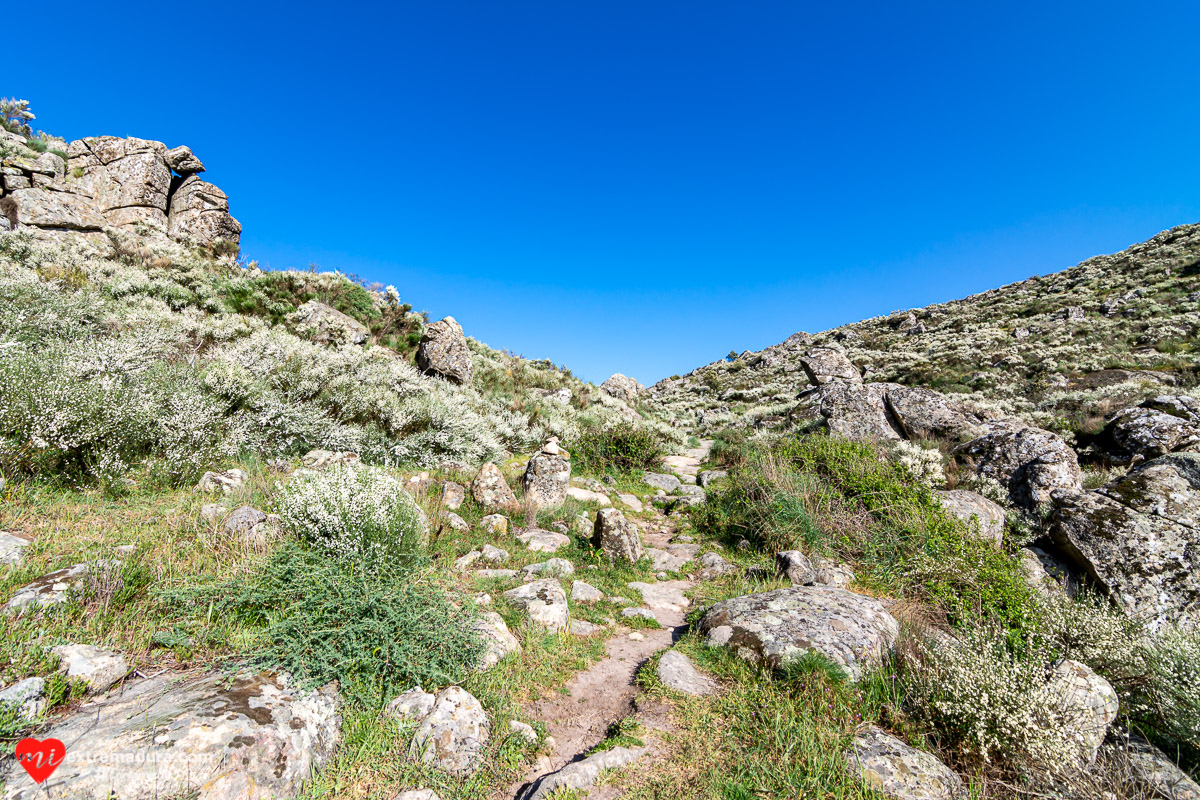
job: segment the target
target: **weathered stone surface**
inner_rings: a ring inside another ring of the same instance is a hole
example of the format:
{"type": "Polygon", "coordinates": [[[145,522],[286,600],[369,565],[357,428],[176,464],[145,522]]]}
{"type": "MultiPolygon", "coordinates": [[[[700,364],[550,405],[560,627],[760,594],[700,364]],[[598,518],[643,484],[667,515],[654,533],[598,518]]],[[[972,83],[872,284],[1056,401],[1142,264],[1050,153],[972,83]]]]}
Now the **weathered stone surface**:
{"type": "Polygon", "coordinates": [[[476,502],[485,509],[492,511],[505,511],[512,512],[517,510],[518,504],[515,496],[498,467],[490,462],[483,465],[471,486],[472,494],[476,502]]]}
{"type": "Polygon", "coordinates": [[[855,734],[850,748],[844,755],[849,771],[870,787],[895,800],[954,800],[967,797],[967,789],[957,774],[933,755],[913,748],[874,725],[866,725],[855,734]]]}
{"type": "Polygon", "coordinates": [[[573,619],[570,621],[569,632],[575,636],[586,637],[594,635],[603,630],[604,626],[595,624],[582,619],[573,619]]]}
{"type": "Polygon", "coordinates": [[[1002,507],[979,494],[968,490],[936,490],[945,511],[962,520],[983,539],[992,543],[998,548],[1002,545],[1007,515],[1002,507]]]}
{"type": "Polygon", "coordinates": [[[655,488],[660,489],[668,493],[678,493],[682,487],[682,483],[678,477],[668,474],[646,472],[643,477],[643,482],[655,488]]]}
{"type": "Polygon", "coordinates": [[[556,532],[539,529],[530,529],[516,535],[518,539],[529,549],[536,552],[554,553],[563,547],[570,544],[570,539],[566,535],[556,532]]]}
{"type": "Polygon", "coordinates": [[[1109,683],[1084,664],[1070,660],[1063,660],[1053,667],[1050,677],[1050,688],[1059,700],[1058,711],[1058,724],[1070,733],[1078,749],[1077,755],[1083,762],[1091,763],[1104,740],[1109,726],[1116,718],[1119,708],[1118,696],[1109,683]]]}
{"type": "Polygon", "coordinates": [[[901,437],[886,408],[884,400],[884,389],[882,384],[865,384],[839,380],[822,385],[819,392],[819,411],[832,433],[854,440],[895,440],[901,437]]]}
{"type": "Polygon", "coordinates": [[[320,449],[314,449],[305,454],[301,459],[301,466],[308,469],[319,471],[335,465],[359,463],[359,454],[349,451],[332,451],[320,449]]]}
{"type": "Polygon", "coordinates": [[[725,470],[703,470],[698,473],[697,478],[697,482],[700,487],[706,488],[715,481],[719,479],[728,477],[728,472],[725,470]]]}
{"type": "Polygon", "coordinates": [[[589,503],[593,503],[605,507],[611,506],[611,502],[608,496],[600,492],[593,491],[574,486],[570,486],[565,490],[565,495],[580,502],[589,503]]]}
{"type": "Polygon", "coordinates": [[[526,499],[538,508],[557,508],[565,501],[570,482],[571,470],[570,461],[560,455],[543,452],[534,455],[528,462],[523,478],[523,485],[526,499]]]}
{"type": "Polygon", "coordinates": [[[571,762],[558,771],[545,775],[523,788],[518,794],[516,800],[542,800],[551,796],[559,789],[586,789],[594,784],[604,770],[618,769],[633,763],[645,753],[646,748],[635,748],[615,747],[594,754],[578,761],[571,762]]]}
{"type": "Polygon", "coordinates": [[[11,613],[19,613],[47,608],[65,603],[71,590],[80,588],[85,577],[93,570],[119,569],[120,561],[100,561],[92,563],[77,564],[71,567],[58,570],[45,575],[17,590],[4,608],[11,613]]]}
{"type": "Polygon", "coordinates": [[[434,791],[430,789],[421,789],[419,790],[410,790],[402,792],[392,800],[441,800],[440,796],[434,791]]]}
{"type": "Polygon", "coordinates": [[[1092,577],[1111,598],[1129,612],[1149,618],[1153,626],[1167,621],[1193,623],[1200,619],[1200,454],[1176,453],[1146,462],[1096,491],[1055,497],[1058,506],[1051,519],[1050,536],[1062,552],[1092,577]]]}
{"type": "Polygon", "coordinates": [[[978,418],[961,410],[945,396],[935,391],[922,387],[911,387],[898,384],[885,384],[884,400],[893,422],[898,428],[901,435],[908,439],[946,439],[958,441],[975,437],[983,433],[982,423],[978,418]]]}
{"type": "MultiPolygon", "coordinates": [[[[490,721],[478,700],[463,688],[453,686],[441,692],[426,713],[420,717],[418,727],[410,743],[409,754],[453,774],[464,775],[473,773],[477,770],[490,734],[490,721]]],[[[403,718],[414,719],[415,714],[410,713],[403,718]]]]}
{"type": "Polygon", "coordinates": [[[481,549],[481,557],[485,560],[492,563],[503,563],[509,559],[509,553],[505,550],[486,543],[481,549]]]}
{"type": "Polygon", "coordinates": [[[565,631],[569,624],[569,612],[566,595],[559,581],[551,578],[526,583],[522,586],[504,593],[503,597],[526,612],[532,622],[554,631],[565,631]]]}
{"type": "Polygon", "coordinates": [[[815,386],[821,386],[834,382],[862,383],[862,376],[840,347],[834,346],[818,346],[810,348],[800,360],[800,364],[810,382],[815,386]]]}
{"type": "Polygon", "coordinates": [[[637,496],[630,494],[622,494],[617,495],[618,500],[627,507],[631,509],[634,513],[642,512],[644,508],[643,504],[637,496]]]}
{"type": "Polygon", "coordinates": [[[76,181],[80,191],[93,198],[96,209],[109,225],[124,225],[145,222],[167,229],[168,196],[171,191],[171,172],[165,160],[166,148],[162,143],[134,138],[94,137],[72,142],[68,148],[71,166],[79,168],[84,175],[76,181]]]}
{"type": "Polygon", "coordinates": [[[228,493],[244,485],[247,479],[247,475],[243,470],[234,468],[223,472],[205,472],[197,484],[196,490],[204,492],[217,492],[228,493]]]}
{"type": "Polygon", "coordinates": [[[210,246],[219,241],[225,241],[236,245],[240,243],[241,225],[230,213],[227,195],[215,185],[203,181],[195,175],[190,175],[178,183],[171,196],[169,214],[166,225],[169,235],[178,239],[187,238],[210,246]]]}
{"type": "Polygon", "coordinates": [[[700,631],[707,632],[720,628],[730,628],[727,645],[742,658],[777,668],[809,652],[820,653],[842,668],[850,679],[857,680],[866,669],[880,665],[883,656],[895,643],[899,630],[898,623],[877,600],[841,589],[826,587],[791,587],[724,600],[715,604],[701,620],[700,631]]]}
{"type": "Polygon", "coordinates": [[[691,560],[691,556],[683,552],[673,552],[656,548],[645,547],[644,554],[651,559],[652,568],[657,571],[677,572],[691,560]]]}
{"type": "Polygon", "coordinates": [[[512,635],[503,619],[497,612],[483,612],[473,625],[474,630],[479,634],[485,645],[485,651],[475,669],[482,672],[492,667],[507,655],[521,650],[519,641],[512,635]]]}
{"type": "Polygon", "coordinates": [[[814,572],[816,585],[838,588],[845,588],[855,581],[853,570],[847,565],[832,561],[828,559],[818,557],[813,559],[814,572]]]}
{"type": "Polygon", "coordinates": [[[502,534],[508,531],[509,522],[507,518],[500,514],[490,514],[481,518],[479,524],[484,531],[490,534],[502,534]]]}
{"type": "Polygon", "coordinates": [[[800,551],[791,550],[778,552],[775,557],[777,571],[780,576],[785,577],[794,585],[810,585],[816,582],[816,573],[810,560],[800,551]]]}
{"type": "Polygon", "coordinates": [[[295,314],[297,328],[299,332],[308,336],[316,343],[337,345],[348,344],[361,345],[368,339],[369,331],[359,322],[326,304],[315,300],[310,300],[299,307],[295,314]]]}
{"type": "Polygon", "coordinates": [[[441,497],[441,503],[443,507],[455,511],[460,508],[466,498],[466,489],[460,484],[448,480],[443,486],[441,497]]]}
{"type": "Polygon", "coordinates": [[[0,565],[18,565],[23,561],[25,552],[32,542],[19,536],[4,532],[0,532],[0,565]]]}
{"type": "Polygon", "coordinates": [[[979,474],[996,480],[1008,489],[1014,504],[1030,510],[1050,501],[1053,491],[1082,492],[1082,475],[1075,452],[1058,435],[1037,428],[1003,425],[990,433],[966,443],[955,449],[954,454],[969,458],[979,474]]]}
{"type": "Polygon", "coordinates": [[[16,708],[18,713],[23,719],[32,720],[45,709],[46,703],[44,698],[45,680],[40,677],[31,677],[19,681],[0,691],[0,706],[9,709],[16,708]]]}
{"type": "Polygon", "coordinates": [[[678,582],[669,582],[649,583],[636,581],[628,583],[627,587],[641,594],[644,604],[654,611],[661,611],[681,613],[690,606],[690,600],[682,594],[686,584],[678,582]]]}
{"type": "Polygon", "coordinates": [[[637,526],[626,519],[619,510],[612,508],[605,508],[598,511],[592,537],[592,545],[601,550],[614,560],[623,560],[635,563],[643,557],[642,543],[637,526]]]}
{"type": "Polygon", "coordinates": [[[103,692],[125,676],[129,669],[125,658],[119,653],[89,645],[68,644],[51,648],[51,652],[59,657],[68,678],[81,680],[85,682],[91,692],[103,692]]]}
{"type": "Polygon", "coordinates": [[[551,558],[544,562],[539,562],[525,566],[522,570],[522,575],[526,581],[537,577],[569,577],[575,573],[574,565],[569,561],[559,558],[551,558]]]}
{"type": "Polygon", "coordinates": [[[714,680],[698,670],[687,656],[676,650],[672,649],[667,651],[661,656],[657,670],[660,681],[670,689],[686,694],[697,696],[713,694],[718,690],[718,685],[714,680]]]}
{"type": "Polygon", "coordinates": [[[702,554],[698,560],[702,568],[698,573],[698,577],[702,580],[710,580],[719,576],[735,572],[737,568],[729,561],[717,553],[713,552],[702,554]]]}
{"type": "Polygon", "coordinates": [[[43,737],[59,739],[89,758],[67,759],[40,788],[21,770],[8,773],[7,799],[28,800],[46,795],[101,800],[117,794],[124,800],[148,800],[198,791],[203,800],[264,800],[297,795],[303,782],[332,756],[340,735],[340,697],[332,684],[314,692],[297,690],[285,675],[241,673],[231,681],[226,673],[184,678],[168,675],[126,683],[120,692],[86,706],[47,730],[43,737]]]}
{"type": "Polygon", "coordinates": [[[25,188],[12,191],[11,196],[18,202],[20,225],[32,227],[78,231],[100,231],[106,223],[103,216],[87,197],[70,193],[52,191],[42,188],[25,188]]]}
{"type": "Polygon", "coordinates": [[[255,547],[262,547],[268,542],[277,527],[277,518],[249,506],[242,506],[231,513],[224,522],[223,527],[227,535],[243,544],[255,547]]]}
{"type": "Polygon", "coordinates": [[[1142,737],[1134,735],[1127,738],[1121,736],[1115,746],[1125,752],[1128,758],[1133,778],[1144,788],[1150,791],[1153,796],[1173,800],[1200,800],[1200,786],[1186,774],[1164,753],[1142,737]]]}
{"type": "Polygon", "coordinates": [[[460,532],[465,532],[470,530],[470,524],[458,514],[448,511],[443,514],[442,517],[446,524],[453,530],[460,532]]]}
{"type": "Polygon", "coordinates": [[[462,328],[453,317],[448,316],[437,322],[429,324],[425,329],[417,350],[416,359],[417,366],[424,372],[436,375],[458,384],[470,385],[473,374],[473,359],[462,328]]]}
{"type": "Polygon", "coordinates": [[[642,618],[658,623],[657,617],[652,609],[640,607],[626,607],[621,610],[621,616],[626,619],[637,618],[642,618]]]}
{"type": "Polygon", "coordinates": [[[1106,454],[1114,461],[1127,464],[1136,459],[1151,459],[1176,451],[1196,448],[1200,443],[1200,401],[1193,397],[1164,395],[1147,400],[1138,407],[1126,409],[1115,415],[1101,434],[1100,440],[1105,443],[1106,454]]]}
{"type": "Polygon", "coordinates": [[[583,581],[576,580],[572,582],[571,599],[577,602],[593,602],[603,600],[604,594],[600,590],[583,581]]]}
{"type": "Polygon", "coordinates": [[[645,388],[634,379],[617,372],[601,384],[601,390],[613,397],[631,404],[636,401],[645,388]]]}
{"type": "Polygon", "coordinates": [[[170,169],[180,175],[187,175],[201,173],[205,171],[204,165],[192,152],[188,146],[179,146],[166,151],[165,160],[170,169]]]}

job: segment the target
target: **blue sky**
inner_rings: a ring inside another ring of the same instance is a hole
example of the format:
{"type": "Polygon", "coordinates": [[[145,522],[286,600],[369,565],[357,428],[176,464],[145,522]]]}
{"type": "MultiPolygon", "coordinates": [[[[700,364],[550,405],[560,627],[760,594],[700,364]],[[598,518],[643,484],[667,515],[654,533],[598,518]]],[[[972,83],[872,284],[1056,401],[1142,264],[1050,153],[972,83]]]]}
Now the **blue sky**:
{"type": "Polygon", "coordinates": [[[477,339],[531,357],[547,357],[598,383],[616,370],[650,382],[744,349],[761,349],[790,335],[966,295],[1122,248],[1175,224],[1200,221],[1200,63],[1194,55],[1200,3],[1053,3],[810,3],[609,2],[249,3],[68,3],[49,15],[29,3],[5,10],[21,52],[9,52],[0,79],[0,93],[29,99],[43,129],[63,136],[134,135],[193,147],[244,223],[243,253],[275,268],[317,264],[397,286],[405,300],[437,317],[453,314],[477,339]]]}

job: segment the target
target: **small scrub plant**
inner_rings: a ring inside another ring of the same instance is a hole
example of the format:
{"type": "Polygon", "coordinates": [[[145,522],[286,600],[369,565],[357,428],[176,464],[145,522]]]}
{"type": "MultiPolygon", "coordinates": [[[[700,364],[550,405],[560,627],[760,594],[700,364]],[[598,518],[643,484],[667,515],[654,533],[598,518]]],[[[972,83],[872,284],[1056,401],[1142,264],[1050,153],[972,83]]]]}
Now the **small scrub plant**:
{"type": "Polygon", "coordinates": [[[299,476],[286,484],[279,496],[278,509],[283,524],[301,539],[337,558],[345,560],[359,560],[372,565],[401,562],[410,558],[421,545],[427,534],[427,522],[424,513],[398,480],[380,468],[338,465],[322,471],[299,476]]]}
{"type": "Polygon", "coordinates": [[[661,467],[665,453],[662,437],[654,430],[627,422],[623,422],[608,426],[597,426],[586,428],[568,447],[579,470],[594,473],[625,473],[637,470],[648,471],[661,467]]]}
{"type": "Polygon", "coordinates": [[[27,137],[31,137],[33,132],[28,123],[37,118],[29,109],[29,101],[13,98],[0,98],[0,126],[11,132],[27,137]]]}

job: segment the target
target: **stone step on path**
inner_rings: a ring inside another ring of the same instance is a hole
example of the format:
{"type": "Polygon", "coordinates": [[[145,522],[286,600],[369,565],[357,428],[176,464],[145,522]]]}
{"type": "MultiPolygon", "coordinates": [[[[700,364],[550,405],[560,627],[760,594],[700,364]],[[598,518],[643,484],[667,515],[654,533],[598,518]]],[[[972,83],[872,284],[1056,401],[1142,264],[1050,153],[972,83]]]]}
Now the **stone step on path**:
{"type": "MultiPolygon", "coordinates": [[[[603,740],[610,725],[634,712],[634,699],[641,691],[634,681],[635,672],[648,659],[671,646],[686,630],[686,599],[682,594],[695,584],[691,580],[657,582],[643,591],[640,586],[629,588],[628,595],[635,600],[640,596],[653,613],[661,628],[618,633],[608,640],[605,658],[575,675],[562,692],[528,705],[523,711],[523,718],[541,720],[555,741],[555,751],[547,758],[541,759],[523,782],[513,785],[507,795],[522,800],[537,800],[552,793],[556,786],[583,788],[592,784],[601,769],[631,763],[653,749],[653,745],[601,757],[586,757],[587,751],[603,740]]],[[[666,548],[676,533],[678,522],[656,510],[649,521],[636,520],[646,547],[666,548]]]]}
{"type": "Polygon", "coordinates": [[[672,455],[664,458],[664,464],[685,483],[695,484],[702,462],[708,457],[713,444],[713,440],[702,440],[700,447],[687,450],[683,455],[672,455]]]}

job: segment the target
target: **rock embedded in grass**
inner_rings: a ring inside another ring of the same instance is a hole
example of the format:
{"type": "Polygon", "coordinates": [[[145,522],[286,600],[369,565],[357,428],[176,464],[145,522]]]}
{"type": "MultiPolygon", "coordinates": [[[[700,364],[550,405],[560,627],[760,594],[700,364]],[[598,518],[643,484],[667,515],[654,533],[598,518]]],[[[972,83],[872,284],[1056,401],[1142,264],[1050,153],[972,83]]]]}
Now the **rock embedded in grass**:
{"type": "Polygon", "coordinates": [[[516,538],[530,550],[536,552],[553,553],[570,544],[570,538],[561,533],[537,529],[530,529],[518,534],[516,538]]]}
{"type": "Polygon", "coordinates": [[[512,653],[521,651],[520,643],[510,631],[502,617],[497,612],[484,612],[473,624],[473,630],[479,634],[485,645],[485,650],[476,666],[477,671],[485,671],[493,666],[506,656],[512,653]]]}
{"type": "Polygon", "coordinates": [[[633,763],[646,752],[646,748],[635,748],[615,747],[610,749],[595,753],[581,760],[571,762],[556,772],[545,775],[523,788],[517,795],[516,800],[541,800],[555,795],[558,789],[585,789],[595,784],[601,773],[607,770],[619,769],[633,763]]]}
{"type": "Polygon", "coordinates": [[[96,693],[105,691],[118,681],[125,677],[129,670],[126,659],[119,653],[90,645],[67,644],[51,648],[51,652],[60,658],[67,677],[74,680],[81,680],[86,683],[90,692],[96,693]]]}
{"type": "Polygon", "coordinates": [[[551,578],[533,581],[504,593],[503,597],[511,603],[525,611],[532,622],[553,631],[563,631],[568,629],[570,617],[566,594],[558,580],[551,578]]]}
{"type": "Polygon", "coordinates": [[[441,503],[443,507],[452,511],[458,510],[466,499],[466,489],[462,485],[452,481],[448,481],[442,485],[441,503]]]}
{"type": "Polygon", "coordinates": [[[667,651],[661,656],[657,669],[659,680],[670,689],[693,696],[701,696],[713,694],[718,690],[718,685],[714,680],[698,670],[687,656],[676,650],[672,649],[667,651]]]}
{"type": "Polygon", "coordinates": [[[452,686],[439,693],[428,711],[417,720],[418,726],[409,745],[409,755],[455,775],[472,775],[481,765],[490,732],[490,722],[482,706],[474,696],[460,687],[452,686]]]}
{"type": "Polygon", "coordinates": [[[243,486],[247,480],[247,475],[243,470],[234,468],[223,472],[206,471],[196,485],[196,490],[209,493],[216,492],[229,493],[243,486]]]}
{"type": "Polygon", "coordinates": [[[681,489],[683,485],[679,478],[674,475],[668,474],[646,472],[642,478],[643,482],[650,486],[668,493],[678,493],[681,489]]]}
{"type": "Polygon", "coordinates": [[[482,466],[471,486],[472,495],[477,503],[486,510],[494,512],[499,511],[513,512],[517,510],[518,504],[516,498],[500,470],[494,463],[489,462],[482,466]]]}
{"type": "Polygon", "coordinates": [[[22,563],[26,549],[30,546],[30,541],[21,537],[5,532],[0,532],[0,565],[18,565],[22,563]]]}
{"type": "Polygon", "coordinates": [[[41,677],[31,677],[20,680],[0,691],[0,707],[11,709],[16,708],[16,713],[21,719],[32,720],[43,711],[46,705],[44,697],[45,685],[45,679],[41,677]]]}
{"type": "Polygon", "coordinates": [[[486,532],[490,534],[500,534],[507,533],[509,525],[508,519],[504,516],[500,514],[490,514],[481,518],[478,525],[486,532]]]}
{"type": "Polygon", "coordinates": [[[967,789],[959,776],[933,755],[914,748],[874,725],[865,725],[855,733],[851,746],[844,755],[848,771],[869,787],[894,800],[960,800],[967,797],[967,789]]]}
{"type": "Polygon", "coordinates": [[[997,548],[1001,548],[1006,522],[1006,513],[1003,507],[975,492],[961,489],[935,491],[944,509],[950,514],[963,522],[982,539],[991,543],[997,548]]]}
{"type": "Polygon", "coordinates": [[[572,582],[571,595],[571,599],[580,602],[595,602],[603,599],[604,595],[600,590],[583,581],[576,580],[572,582]]]}
{"type": "Polygon", "coordinates": [[[636,525],[625,518],[618,509],[606,508],[598,511],[591,541],[592,545],[603,552],[615,561],[624,561],[635,563],[643,557],[643,549],[639,531],[636,525]]]}

